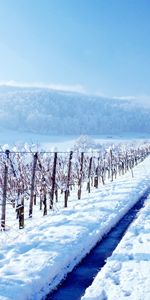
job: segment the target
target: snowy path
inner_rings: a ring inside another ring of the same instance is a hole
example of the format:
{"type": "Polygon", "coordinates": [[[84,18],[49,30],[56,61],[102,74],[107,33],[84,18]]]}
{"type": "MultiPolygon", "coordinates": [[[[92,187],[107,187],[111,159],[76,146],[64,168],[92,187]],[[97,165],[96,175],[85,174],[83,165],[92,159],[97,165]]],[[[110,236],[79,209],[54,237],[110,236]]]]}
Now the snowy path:
{"type": "Polygon", "coordinates": [[[93,280],[102,267],[105,265],[107,258],[111,256],[113,252],[121,240],[130,225],[136,217],[138,213],[143,206],[147,197],[150,193],[150,187],[136,204],[132,207],[114,227],[110,230],[108,234],[103,237],[90,252],[90,253],[85,256],[82,260],[67,276],[57,289],[55,290],[46,297],[46,300],[77,300],[81,299],[84,294],[86,289],[92,284],[93,280]]]}
{"type": "Polygon", "coordinates": [[[54,212],[43,218],[36,218],[35,214],[33,220],[26,221],[26,226],[24,230],[20,231],[15,227],[7,232],[1,232],[0,237],[0,279],[0,299],[22,300],[25,299],[40,299],[53,288],[57,285],[67,272],[71,270],[81,259],[96,243],[104,234],[108,232],[139,198],[144,192],[150,184],[149,180],[150,176],[150,158],[147,158],[144,162],[134,168],[134,177],[133,179],[130,172],[113,182],[101,187],[90,194],[86,194],[81,200],[71,199],[69,203],[69,208],[54,212]]]}
{"type": "Polygon", "coordinates": [[[85,294],[82,298],[82,300],[101,300],[105,299],[114,300],[118,299],[121,300],[129,299],[142,300],[150,300],[150,276],[149,278],[150,270],[150,196],[146,202],[144,208],[140,211],[137,219],[132,223],[124,237],[115,250],[110,258],[108,259],[106,264],[96,277],[92,285],[87,289],[85,294]]]}

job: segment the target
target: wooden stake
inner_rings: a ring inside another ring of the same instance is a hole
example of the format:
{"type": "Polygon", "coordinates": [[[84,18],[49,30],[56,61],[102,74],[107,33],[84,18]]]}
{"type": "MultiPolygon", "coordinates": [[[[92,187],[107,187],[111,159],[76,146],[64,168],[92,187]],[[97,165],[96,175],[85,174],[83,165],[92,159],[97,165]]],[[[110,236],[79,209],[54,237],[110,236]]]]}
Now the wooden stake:
{"type": "Polygon", "coordinates": [[[24,197],[22,197],[21,202],[21,204],[19,210],[19,229],[23,229],[24,227],[24,197]]]}
{"type": "Polygon", "coordinates": [[[89,164],[88,177],[87,189],[90,194],[90,180],[91,174],[92,162],[92,158],[91,156],[89,164]]]}
{"type": "Polygon", "coordinates": [[[69,189],[70,181],[71,169],[71,165],[72,161],[73,151],[70,151],[69,160],[68,170],[67,179],[67,187],[64,195],[65,195],[64,207],[66,208],[68,203],[69,189]]]}
{"type": "Polygon", "coordinates": [[[31,219],[33,211],[33,206],[34,190],[35,180],[35,176],[37,161],[38,156],[36,152],[34,155],[33,164],[32,176],[31,183],[31,193],[30,197],[29,212],[29,216],[31,219]]]}
{"type": "MultiPolygon", "coordinates": [[[[1,229],[4,230],[5,230],[5,226],[6,214],[6,203],[7,191],[7,187],[8,171],[8,166],[6,161],[4,164],[4,177],[3,192],[2,205],[1,220],[1,229]]],[[[6,150],[5,152],[7,160],[8,158],[9,160],[9,152],[10,154],[9,150],[6,150]]]]}
{"type": "Polygon", "coordinates": [[[46,192],[44,190],[44,196],[43,203],[44,207],[43,216],[46,215],[47,215],[47,203],[46,192]]]}
{"type": "Polygon", "coordinates": [[[53,207],[54,195],[55,187],[56,173],[57,158],[57,152],[55,152],[54,155],[53,169],[52,178],[52,187],[50,195],[50,209],[54,208],[53,207]]]}
{"type": "Polygon", "coordinates": [[[81,155],[80,172],[78,186],[78,199],[80,200],[81,199],[81,195],[82,183],[83,169],[83,164],[84,156],[84,152],[82,152],[81,155]]]}

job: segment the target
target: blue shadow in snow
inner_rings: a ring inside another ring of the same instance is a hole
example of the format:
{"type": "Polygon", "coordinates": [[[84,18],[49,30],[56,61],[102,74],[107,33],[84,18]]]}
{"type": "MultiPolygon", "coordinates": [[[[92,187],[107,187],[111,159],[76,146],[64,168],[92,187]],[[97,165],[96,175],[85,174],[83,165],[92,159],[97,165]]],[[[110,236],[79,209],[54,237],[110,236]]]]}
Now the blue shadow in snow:
{"type": "MultiPolygon", "coordinates": [[[[57,290],[55,290],[51,293],[46,296],[45,300],[80,300],[84,293],[86,288],[91,285],[93,279],[104,265],[106,263],[106,259],[110,256],[122,238],[131,222],[135,219],[138,212],[143,206],[144,202],[150,193],[150,188],[145,193],[139,200],[128,212],[109,233],[99,242],[97,244],[85,258],[74,268],[72,272],[67,275],[67,276],[57,288],[57,290]]],[[[124,259],[126,258],[121,258],[124,259]]]]}

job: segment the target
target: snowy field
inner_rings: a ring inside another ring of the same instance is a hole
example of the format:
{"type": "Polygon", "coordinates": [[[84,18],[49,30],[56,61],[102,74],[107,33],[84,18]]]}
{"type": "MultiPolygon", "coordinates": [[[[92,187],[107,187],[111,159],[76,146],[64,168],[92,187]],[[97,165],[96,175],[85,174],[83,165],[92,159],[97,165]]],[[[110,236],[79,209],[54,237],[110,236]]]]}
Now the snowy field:
{"type": "Polygon", "coordinates": [[[70,149],[74,144],[75,139],[79,137],[63,136],[53,136],[37,134],[26,132],[17,131],[4,129],[0,129],[0,145],[8,144],[11,147],[15,145],[19,148],[26,143],[30,145],[34,144],[37,148],[47,150],[52,150],[56,148],[61,151],[70,149]]]}
{"type": "MultiPolygon", "coordinates": [[[[64,209],[59,203],[55,205],[54,210],[43,217],[39,217],[39,211],[35,210],[32,219],[25,218],[25,227],[22,231],[18,229],[18,220],[14,220],[7,228],[8,230],[0,233],[0,300],[12,300],[16,299],[25,300],[37,300],[41,299],[61,281],[64,277],[90,250],[120,219],[137,201],[150,185],[150,157],[134,168],[134,175],[133,179],[130,171],[112,182],[95,190],[92,190],[91,194],[85,193],[81,200],[77,200],[76,194],[70,198],[68,208],[64,209]]],[[[116,282],[125,281],[125,285],[128,283],[128,276],[132,277],[132,270],[136,266],[134,275],[138,273],[137,280],[133,278],[133,284],[138,284],[137,289],[140,289],[140,282],[144,282],[143,278],[147,278],[150,272],[148,260],[148,256],[144,249],[149,245],[145,235],[147,228],[139,221],[133,226],[134,230],[130,230],[127,239],[119,247],[117,251],[122,251],[125,258],[127,257],[127,261],[116,262],[109,262],[110,278],[108,275],[108,280],[113,286],[115,298],[109,299],[123,299],[124,295],[123,291],[127,290],[126,294],[130,294],[132,287],[132,280],[127,288],[120,284],[120,290],[113,277],[118,276],[116,282]],[[142,265],[140,265],[141,258],[140,253],[145,253],[142,265]],[[133,252],[137,252],[137,248],[139,253],[135,258],[135,263],[133,252]],[[140,236],[136,238],[136,229],[137,234],[141,232],[140,236]],[[127,256],[127,250],[131,255],[127,256]],[[135,238],[135,244],[133,248],[134,240],[135,238]],[[141,224],[140,228],[138,224],[141,224]]],[[[98,296],[93,296],[91,291],[87,299],[106,299],[104,296],[105,291],[101,291],[99,283],[96,283],[98,296]]],[[[104,268],[104,283],[107,289],[105,270],[104,268]]],[[[143,215],[148,218],[147,209],[143,215]]],[[[132,298],[144,300],[149,298],[132,298]]],[[[142,293],[144,285],[141,285],[141,293],[142,293]]],[[[148,294],[148,289],[144,293],[148,294]]]]}
{"type": "MultiPolygon", "coordinates": [[[[73,148],[74,145],[76,140],[80,137],[79,135],[75,136],[62,136],[64,135],[58,136],[53,136],[37,134],[33,133],[10,130],[4,129],[5,128],[0,128],[0,145],[7,144],[10,148],[15,145],[19,148],[26,143],[30,145],[34,144],[38,149],[43,149],[46,151],[54,151],[52,150],[56,149],[59,151],[67,151],[73,148]]],[[[142,133],[144,134],[132,134],[128,135],[124,134],[120,135],[105,135],[93,136],[89,137],[96,143],[103,144],[111,143],[109,144],[117,144],[122,142],[125,143],[137,142],[139,143],[145,140],[150,141],[150,134],[146,134],[142,133]]]]}

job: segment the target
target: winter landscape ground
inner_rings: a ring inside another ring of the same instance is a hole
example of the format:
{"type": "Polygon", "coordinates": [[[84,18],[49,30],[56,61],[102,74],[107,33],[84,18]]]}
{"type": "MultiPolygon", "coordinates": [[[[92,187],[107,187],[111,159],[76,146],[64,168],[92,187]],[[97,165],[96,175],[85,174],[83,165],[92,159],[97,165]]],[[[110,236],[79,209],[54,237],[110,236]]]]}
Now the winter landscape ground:
{"type": "MultiPolygon", "coordinates": [[[[69,198],[68,207],[63,209],[63,199],[54,204],[53,210],[48,211],[48,215],[43,217],[38,206],[34,206],[34,213],[31,220],[28,216],[28,210],[25,205],[25,228],[21,230],[18,229],[18,219],[17,221],[11,207],[7,206],[7,215],[6,230],[1,232],[0,237],[1,241],[0,260],[0,299],[5,300],[10,300],[19,299],[23,300],[32,299],[36,300],[45,298],[48,293],[56,287],[61,281],[74,267],[95,245],[99,241],[106,235],[138,200],[150,186],[149,182],[150,174],[150,159],[148,156],[144,161],[135,166],[133,170],[129,170],[126,174],[119,176],[112,183],[109,179],[105,185],[100,185],[98,189],[92,188],[90,195],[85,189],[81,199],[77,200],[76,188],[69,198]]],[[[112,255],[106,262],[106,264],[98,274],[93,283],[85,292],[82,299],[100,300],[109,299],[125,299],[148,300],[150,296],[148,275],[150,271],[148,246],[149,240],[149,197],[145,203],[144,207],[139,213],[138,217],[131,225],[123,238],[112,255]]],[[[62,150],[67,146],[72,147],[74,140],[70,139],[66,145],[66,141],[62,142],[62,150]]],[[[103,139],[101,144],[109,143],[112,147],[113,141],[116,146],[117,140],[103,139]]],[[[139,144],[144,141],[136,140],[132,139],[132,143],[139,144]]],[[[52,144],[47,143],[48,147],[55,146],[54,140],[52,144]]],[[[73,293],[71,300],[75,299],[73,293]]]]}
{"type": "Polygon", "coordinates": [[[107,260],[106,264],[101,271],[94,280],[93,284],[87,289],[85,295],[81,298],[85,300],[92,299],[114,299],[136,299],[140,300],[141,299],[148,300],[150,296],[150,283],[149,276],[150,268],[149,259],[150,227],[150,206],[149,202],[150,198],[149,196],[143,208],[139,213],[137,218],[130,226],[128,230],[112,255],[107,260]]]}

